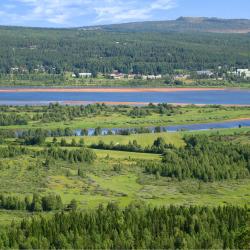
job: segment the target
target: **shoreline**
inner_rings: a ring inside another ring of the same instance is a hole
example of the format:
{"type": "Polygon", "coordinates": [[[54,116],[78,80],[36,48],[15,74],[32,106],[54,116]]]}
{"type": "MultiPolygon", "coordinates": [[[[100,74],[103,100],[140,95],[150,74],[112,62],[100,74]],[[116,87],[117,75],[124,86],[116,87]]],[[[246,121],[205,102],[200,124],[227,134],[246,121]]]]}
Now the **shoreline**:
{"type": "MultiPolygon", "coordinates": [[[[95,104],[99,104],[114,105],[114,106],[118,105],[145,106],[149,105],[151,103],[149,102],[124,102],[106,101],[61,101],[60,104],[65,105],[82,105],[95,104]]],[[[206,106],[215,106],[215,105],[227,107],[250,107],[250,105],[246,104],[247,105],[233,104],[201,104],[183,103],[166,103],[173,106],[182,106],[180,107],[191,106],[203,107],[206,106]]],[[[153,102],[152,104],[156,105],[161,104],[158,102],[153,102]]]]}
{"type": "MultiPolygon", "coordinates": [[[[163,104],[160,102],[136,102],[130,101],[132,102],[126,101],[89,101],[79,100],[73,101],[75,100],[54,101],[1,101],[0,99],[0,106],[22,106],[26,105],[31,106],[46,106],[50,104],[55,104],[57,103],[61,105],[66,105],[77,106],[81,105],[85,106],[86,105],[99,104],[103,104],[111,106],[125,105],[130,106],[147,106],[150,104],[156,105],[163,104]]],[[[171,105],[177,107],[195,106],[198,107],[215,106],[230,107],[250,107],[250,104],[208,104],[196,103],[198,104],[192,103],[173,103],[169,102],[165,104],[171,105]]]]}
{"type": "Polygon", "coordinates": [[[203,91],[223,91],[227,89],[225,88],[0,88],[0,93],[30,93],[39,92],[48,93],[61,92],[61,93],[65,92],[76,93],[78,92],[85,93],[130,93],[161,92],[182,92],[203,91]]]}

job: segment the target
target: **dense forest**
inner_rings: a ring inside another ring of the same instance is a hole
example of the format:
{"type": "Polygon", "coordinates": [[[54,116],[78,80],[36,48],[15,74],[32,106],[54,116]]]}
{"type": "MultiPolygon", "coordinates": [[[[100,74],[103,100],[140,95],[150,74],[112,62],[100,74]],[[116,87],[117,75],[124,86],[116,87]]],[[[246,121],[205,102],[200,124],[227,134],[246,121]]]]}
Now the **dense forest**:
{"type": "Polygon", "coordinates": [[[183,131],[175,133],[166,132],[164,127],[171,122],[200,122],[247,117],[249,113],[249,107],[223,107],[218,105],[199,107],[188,106],[178,107],[167,104],[151,104],[141,107],[132,107],[124,105],[112,106],[101,104],[82,106],[62,106],[58,104],[51,104],[47,106],[0,106],[0,184],[0,249],[249,249],[249,202],[250,172],[249,129],[239,126],[232,130],[216,130],[197,132],[183,131]],[[143,120],[151,122],[143,124],[143,120]]]}
{"type": "Polygon", "coordinates": [[[11,210],[26,210],[32,212],[50,211],[55,210],[59,210],[63,208],[63,206],[62,201],[60,196],[52,194],[47,195],[42,197],[37,194],[34,194],[32,198],[28,196],[27,196],[23,199],[17,196],[9,196],[2,194],[0,194],[0,209],[11,210]]]}
{"type": "Polygon", "coordinates": [[[107,207],[100,206],[97,210],[86,212],[75,212],[67,213],[63,212],[47,217],[34,217],[30,219],[25,219],[19,224],[13,224],[8,228],[0,231],[0,248],[31,249],[210,249],[234,249],[243,248],[247,249],[249,245],[247,233],[250,229],[247,229],[248,215],[247,209],[227,206],[214,208],[202,207],[176,207],[172,206],[168,207],[153,208],[145,206],[131,205],[123,210],[119,208],[114,204],[110,203],[107,207]]]}
{"type": "Polygon", "coordinates": [[[125,73],[132,72],[138,74],[163,74],[170,73],[176,69],[198,70],[205,69],[216,69],[221,66],[228,70],[232,67],[240,67],[247,68],[250,64],[250,34],[231,34],[199,33],[186,32],[182,33],[176,32],[150,32],[146,33],[140,32],[123,32],[110,30],[62,29],[47,29],[4,27],[0,27],[0,72],[2,76],[12,72],[21,74],[23,79],[29,79],[29,73],[41,72],[45,71],[53,75],[59,75],[67,71],[71,71],[77,72],[81,71],[90,72],[95,76],[98,72],[105,73],[109,73],[115,70],[125,73]]]}
{"type": "Polygon", "coordinates": [[[210,181],[232,179],[248,178],[250,173],[250,151],[248,145],[236,145],[231,143],[208,140],[210,139],[205,136],[194,136],[185,138],[186,147],[182,148],[176,148],[172,147],[168,149],[161,140],[156,144],[160,148],[162,148],[163,156],[162,163],[151,163],[145,164],[145,172],[153,174],[158,174],[162,176],[174,178],[181,180],[188,178],[195,178],[206,182],[210,181]]]}

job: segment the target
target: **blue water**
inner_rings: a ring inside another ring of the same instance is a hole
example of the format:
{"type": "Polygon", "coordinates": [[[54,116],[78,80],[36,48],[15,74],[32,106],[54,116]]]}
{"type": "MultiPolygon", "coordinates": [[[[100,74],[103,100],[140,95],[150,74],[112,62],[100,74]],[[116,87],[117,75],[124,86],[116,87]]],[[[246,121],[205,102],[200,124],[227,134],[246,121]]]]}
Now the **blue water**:
{"type": "Polygon", "coordinates": [[[167,103],[177,103],[200,104],[219,104],[246,105],[250,105],[250,89],[240,90],[231,90],[226,90],[198,91],[184,92],[186,91],[178,92],[163,93],[155,92],[131,93],[97,93],[93,92],[89,93],[56,92],[50,93],[36,92],[30,93],[26,92],[18,93],[0,93],[0,105],[21,105],[28,104],[32,105],[47,104],[53,102],[76,101],[99,102],[144,102],[167,103]]]}
{"type": "MultiPolygon", "coordinates": [[[[163,132],[167,132],[188,131],[197,131],[215,129],[237,128],[242,127],[250,127],[250,119],[248,120],[229,121],[223,122],[218,122],[203,124],[197,124],[181,125],[165,126],[161,126],[161,131],[163,132]]],[[[119,134],[120,131],[125,130],[121,128],[114,128],[110,129],[113,134],[119,134]]],[[[88,129],[88,135],[93,137],[95,129],[91,128],[92,129],[88,129]]],[[[106,135],[108,133],[109,129],[102,129],[102,135],[106,135]]],[[[155,129],[155,127],[148,127],[148,130],[152,133],[154,133],[155,129]]],[[[135,131],[134,128],[126,129],[127,130],[129,130],[132,134],[136,132],[135,131]]],[[[75,131],[77,136],[80,136],[81,131],[80,129],[75,131]]]]}

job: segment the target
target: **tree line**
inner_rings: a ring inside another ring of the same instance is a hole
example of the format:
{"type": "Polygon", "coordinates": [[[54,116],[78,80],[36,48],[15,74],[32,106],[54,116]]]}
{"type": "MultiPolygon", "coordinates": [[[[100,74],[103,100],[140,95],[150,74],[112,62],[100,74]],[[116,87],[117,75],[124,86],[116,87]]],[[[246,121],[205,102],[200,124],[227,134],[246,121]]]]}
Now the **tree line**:
{"type": "Polygon", "coordinates": [[[12,225],[0,231],[0,248],[31,249],[247,249],[249,246],[249,237],[247,237],[249,217],[248,210],[244,208],[229,206],[218,207],[214,208],[193,206],[191,207],[178,206],[160,207],[149,207],[145,205],[132,204],[124,209],[119,208],[117,205],[110,203],[105,207],[100,205],[98,209],[91,211],[60,212],[50,216],[43,216],[28,218],[24,219],[21,223],[12,223],[12,225]]]}
{"type": "Polygon", "coordinates": [[[0,114],[0,126],[18,125],[27,125],[28,123],[27,119],[17,114],[0,114]]]}
{"type": "Polygon", "coordinates": [[[60,196],[58,195],[52,194],[41,196],[37,194],[33,194],[33,197],[27,196],[23,198],[21,198],[18,196],[12,196],[4,194],[0,194],[0,209],[11,210],[26,210],[30,212],[35,212],[48,211],[59,210],[63,208],[63,204],[60,196]]]}
{"type": "Polygon", "coordinates": [[[175,146],[171,144],[166,144],[165,140],[161,137],[159,137],[153,142],[152,146],[148,146],[144,147],[140,145],[137,141],[138,140],[129,141],[129,143],[124,145],[125,144],[116,144],[112,141],[108,144],[104,143],[101,139],[97,144],[95,143],[94,143],[89,147],[96,149],[112,150],[121,151],[136,152],[145,153],[149,153],[162,154],[164,153],[166,149],[171,149],[175,148],[175,146]]]}
{"type": "Polygon", "coordinates": [[[58,147],[51,147],[53,148],[48,148],[44,150],[37,153],[39,155],[45,156],[47,158],[52,158],[56,160],[60,159],[61,160],[67,161],[71,163],[78,163],[85,162],[92,163],[96,158],[96,154],[90,149],[83,148],[81,149],[72,149],[70,150],[66,149],[62,149],[58,147]]]}
{"type": "Polygon", "coordinates": [[[141,164],[144,168],[146,173],[164,176],[165,177],[175,178],[181,180],[189,178],[193,178],[208,182],[220,180],[248,178],[250,174],[250,150],[248,145],[242,145],[225,142],[213,141],[206,136],[193,136],[185,138],[186,147],[164,149],[162,163],[150,162],[144,162],[141,164]]]}
{"type": "Polygon", "coordinates": [[[22,146],[9,146],[7,147],[0,147],[0,158],[13,158],[19,156],[25,155],[41,156],[45,158],[46,159],[51,159],[67,161],[73,163],[85,162],[92,163],[96,158],[96,154],[90,149],[85,148],[77,149],[63,149],[59,147],[55,147],[47,148],[43,150],[37,151],[32,150],[22,146]]]}

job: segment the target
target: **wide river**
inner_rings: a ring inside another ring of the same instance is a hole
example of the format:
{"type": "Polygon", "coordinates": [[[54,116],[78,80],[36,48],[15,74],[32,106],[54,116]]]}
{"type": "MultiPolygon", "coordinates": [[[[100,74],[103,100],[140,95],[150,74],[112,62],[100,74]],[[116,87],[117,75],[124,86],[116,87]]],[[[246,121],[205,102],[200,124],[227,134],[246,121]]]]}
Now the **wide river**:
{"type": "Polygon", "coordinates": [[[233,105],[250,105],[250,89],[238,89],[216,90],[192,91],[162,92],[115,92],[95,92],[95,90],[92,92],[68,92],[66,88],[64,92],[55,92],[57,91],[49,92],[31,92],[27,91],[17,92],[0,92],[0,105],[32,105],[47,104],[51,102],[58,102],[64,104],[81,104],[85,102],[90,103],[94,102],[127,103],[170,103],[193,104],[210,104],[233,105]]]}

